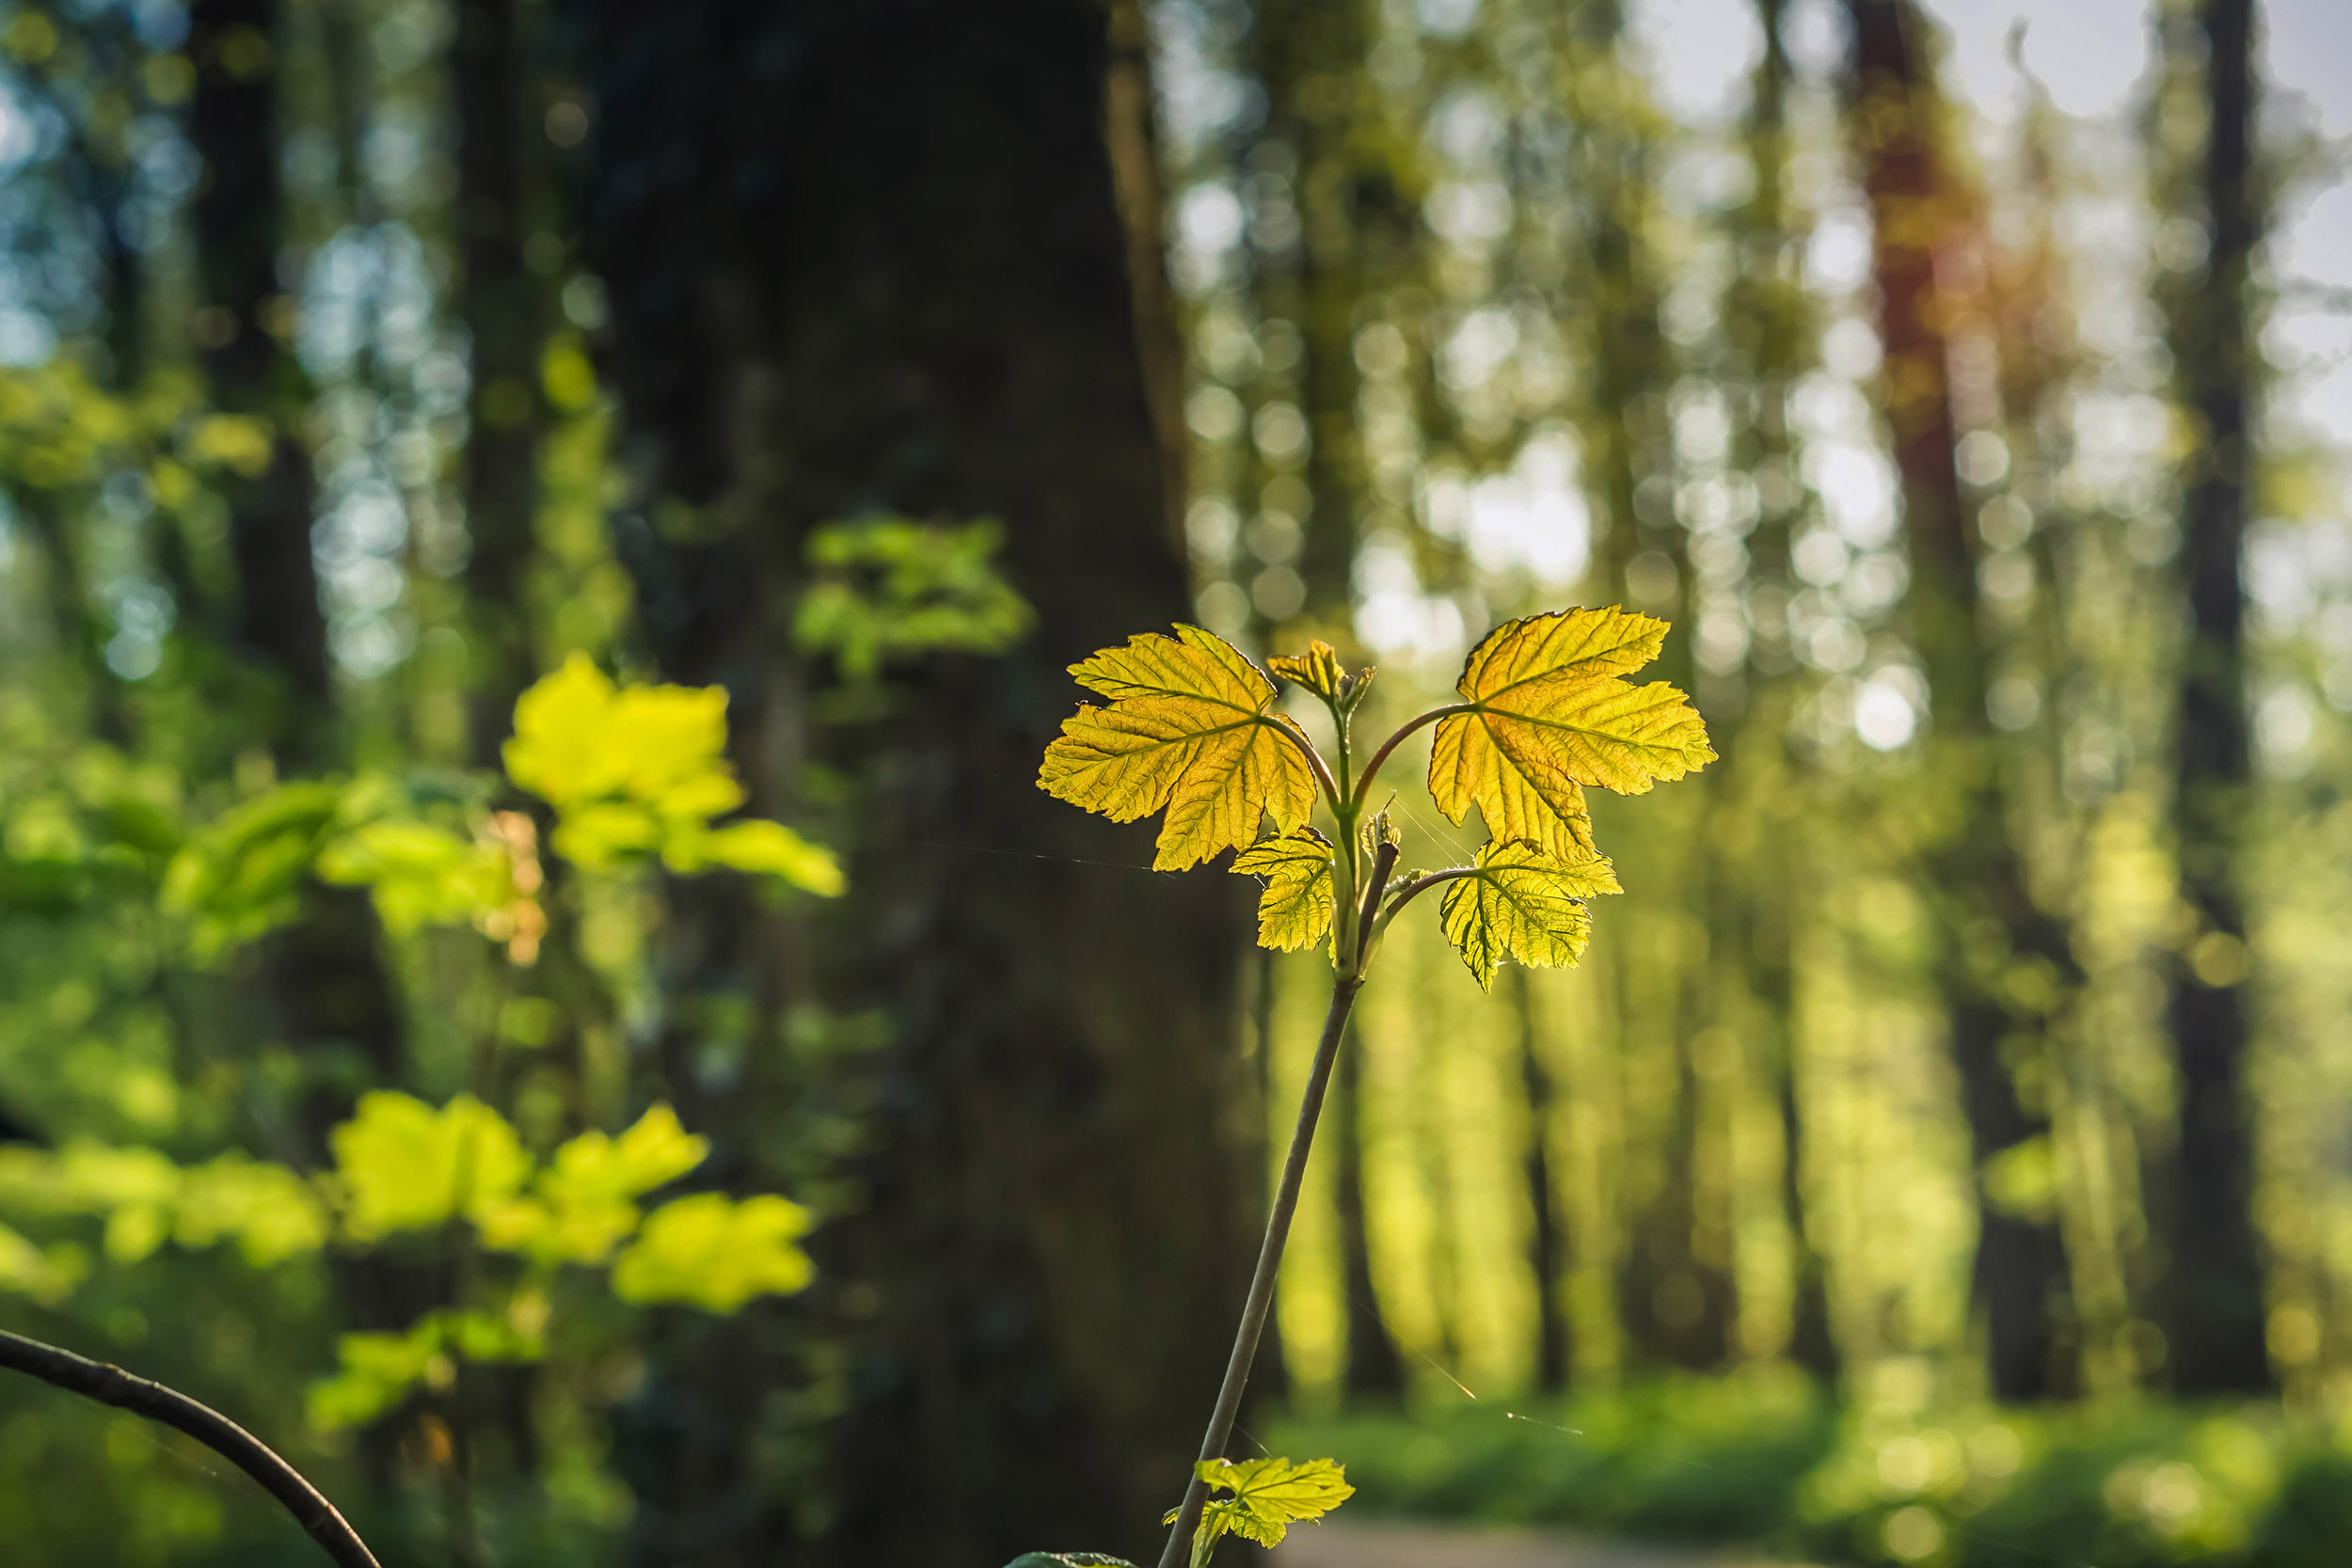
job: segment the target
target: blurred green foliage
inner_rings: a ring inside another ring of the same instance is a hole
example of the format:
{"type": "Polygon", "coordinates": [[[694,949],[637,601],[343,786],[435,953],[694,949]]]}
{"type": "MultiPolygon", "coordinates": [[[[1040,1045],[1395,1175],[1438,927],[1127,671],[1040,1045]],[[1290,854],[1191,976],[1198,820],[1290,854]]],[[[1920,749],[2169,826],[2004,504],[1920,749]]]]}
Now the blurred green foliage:
{"type": "Polygon", "coordinates": [[[1758,1369],[1726,1378],[1646,1380],[1608,1394],[1464,1405],[1420,1417],[1371,1412],[1269,1423],[1265,1439],[1339,1454],[1359,1490],[1359,1512],[1505,1525],[1543,1525],[1652,1541],[1758,1545],[1800,1561],[1967,1568],[2021,1568],[2052,1561],[2127,1568],[2197,1563],[2293,1568],[2341,1561],[2347,1517],[2341,1436],[2328,1424],[2261,1403],[2200,1407],[2155,1403],[2030,1410],[1915,1404],[1924,1379],[1884,1378],[1878,1398],[1845,1406],[1787,1369],[1758,1369]]]}

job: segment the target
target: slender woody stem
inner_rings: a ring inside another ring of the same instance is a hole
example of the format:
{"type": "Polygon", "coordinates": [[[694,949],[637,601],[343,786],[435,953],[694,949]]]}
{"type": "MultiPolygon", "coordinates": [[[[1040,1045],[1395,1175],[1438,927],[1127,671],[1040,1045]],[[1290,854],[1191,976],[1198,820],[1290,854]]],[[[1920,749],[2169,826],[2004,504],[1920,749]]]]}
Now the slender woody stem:
{"type": "MultiPolygon", "coordinates": [[[[1306,1164],[1348,1014],[1362,981],[1359,974],[1341,973],[1301,1102],[1298,1117],[1272,1205],[1263,1240],[1224,1380],[1199,1454],[1203,1463],[1222,1458],[1237,1414],[1270,1305],[1278,1269],[1296,1205],[1306,1164]]],[[[1185,1568],[1188,1551],[1207,1500],[1207,1486],[1196,1470],[1189,1482],[1158,1568],[1185,1568]]],[[[1344,908],[1337,912],[1342,919],[1352,918],[1357,911],[1344,908]]]]}
{"type": "Polygon", "coordinates": [[[108,1365],[6,1331],[0,1331],[0,1367],[24,1372],[66,1390],[168,1425],[198,1440],[237,1465],[273,1496],[341,1568],[381,1568],[375,1557],[336,1508],[284,1459],[225,1416],[175,1390],[108,1365]]]}
{"type": "Polygon", "coordinates": [[[1400,743],[1421,728],[1451,716],[1470,711],[1475,705],[1454,704],[1430,710],[1411,720],[1389,736],[1368,761],[1355,784],[1354,798],[1359,803],[1368,799],[1373,781],[1391,753],[1400,743]]]}

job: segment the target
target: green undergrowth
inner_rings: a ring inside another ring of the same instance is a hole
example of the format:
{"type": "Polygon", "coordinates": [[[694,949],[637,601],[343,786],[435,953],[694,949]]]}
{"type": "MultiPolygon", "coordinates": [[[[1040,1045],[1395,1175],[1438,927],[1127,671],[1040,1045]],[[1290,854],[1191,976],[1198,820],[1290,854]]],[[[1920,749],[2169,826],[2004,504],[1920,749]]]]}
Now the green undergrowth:
{"type": "Polygon", "coordinates": [[[1763,1373],[1716,1380],[1680,1378],[1563,1399],[1492,1400],[1430,1412],[1364,1411],[1272,1421],[1263,1434],[1281,1450],[1328,1453],[1346,1466],[1359,1513],[1516,1526],[1554,1526],[1609,1537],[1756,1547],[1794,1561],[1959,1568],[2133,1568],[2192,1563],[2248,1568],[2352,1568],[2352,1451],[2342,1431],[2264,1405],[2194,1406],[2150,1402],[2026,1410],[1884,1402],[1842,1408],[1801,1376],[1763,1373]]]}

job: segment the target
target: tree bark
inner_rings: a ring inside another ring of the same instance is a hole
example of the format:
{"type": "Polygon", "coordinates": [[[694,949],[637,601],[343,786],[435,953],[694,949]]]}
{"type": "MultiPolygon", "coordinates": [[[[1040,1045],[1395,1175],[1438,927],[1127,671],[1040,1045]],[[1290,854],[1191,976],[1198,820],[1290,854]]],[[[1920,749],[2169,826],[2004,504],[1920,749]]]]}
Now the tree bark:
{"type": "Polygon", "coordinates": [[[313,493],[310,454],[294,429],[308,396],[300,370],[273,330],[285,330],[277,253],[285,234],[278,155],[275,0],[198,0],[191,8],[187,51],[198,71],[188,132],[203,164],[194,205],[196,251],[210,344],[201,356],[215,405],[221,412],[261,419],[270,425],[274,453],[269,467],[255,478],[222,477],[241,593],[232,633],[239,650],[268,685],[267,742],[282,767],[322,768],[331,757],[331,688],[325,623],[310,541],[313,493]]]}
{"type": "MultiPolygon", "coordinates": [[[[1926,23],[1910,0],[1849,0],[1855,47],[1849,118],[1871,208],[1887,407],[1912,551],[1911,628],[1932,691],[1939,768],[1960,799],[1954,825],[1927,850],[1937,904],[1948,1033],[1977,1169],[2049,1130],[2045,1112],[2020,1096],[2018,1053],[2042,1048],[2042,1016],[2022,1014],[1999,988],[1999,971],[2016,956],[2045,963],[2068,990],[2081,978],[2064,923],[2036,906],[2008,831],[1996,741],[1985,714],[1987,648],[1982,636],[1968,509],[1955,464],[1957,426],[1948,372],[1948,324],[1961,297],[1938,286],[1939,259],[1948,268],[1973,240],[1978,219],[1941,143],[1944,109],[1922,44],[1926,23]]],[[[2059,1390],[2066,1377],[2051,1309],[2064,1292],[2066,1256],[2054,1220],[2008,1213],[1981,1201],[1972,1291],[1983,1317],[1991,1387],[2001,1400],[2027,1400],[2059,1390]]]]}
{"type": "Polygon", "coordinates": [[[2178,695],[2176,827],[2182,896],[2198,917],[2198,937],[2169,967],[2169,1018],[2179,1078],[2178,1139],[2171,1211],[2169,1348],[2174,1388],[2186,1395],[2258,1393],[2273,1385],[2266,1352],[2264,1260],[2253,1215],[2254,1148],[2246,1071],[2249,1034],[2243,958],[2247,931],[2240,847],[2252,793],[2240,569],[2251,460],[2250,409],[2256,363],[2249,289],[2252,253],[2262,235],[2263,209],[2253,154],[2252,0],[2203,0],[2197,11],[2210,118],[2201,174],[2210,238],[2205,283],[2175,314],[2174,361],[2202,437],[2185,494],[2182,565],[2189,619],[2178,695]],[[2222,956],[2200,967],[2192,958],[2201,950],[2222,956]]]}
{"type": "MultiPolygon", "coordinates": [[[[641,1561],[984,1562],[1062,1543],[1142,1552],[1188,1463],[1245,1277],[1242,1152],[1225,1140],[1243,900],[1217,877],[1151,878],[1143,834],[1055,806],[1032,786],[1039,753],[1077,696],[1060,672],[1074,657],[1187,612],[1166,451],[1152,412],[1105,117],[1147,112],[1144,95],[1105,91],[1114,62],[1104,9],[1084,0],[1033,0],[982,9],[930,0],[843,6],[608,0],[599,13],[595,253],[613,305],[612,362],[642,494],[617,522],[652,648],[667,679],[724,682],[755,806],[791,813],[810,756],[856,784],[850,897],[791,933],[680,904],[680,923],[710,954],[701,972],[775,1015],[786,1003],[888,1014],[889,1044],[866,1059],[865,1155],[847,1175],[860,1197],[818,1241],[824,1303],[847,1338],[846,1405],[829,1435],[822,1540],[804,1546],[747,1438],[800,1331],[748,1323],[706,1362],[657,1379],[712,1422],[694,1448],[640,1449],[641,1561]],[[807,530],[869,509],[1006,524],[1006,572],[1039,611],[1039,633],[999,660],[932,660],[898,682],[886,728],[818,728],[786,627],[807,530]]],[[[748,1145],[763,1109],[740,1096],[699,1107],[723,1140],[748,1145]]]]}
{"type": "Polygon", "coordinates": [[[470,551],[467,571],[469,617],[475,644],[470,747],[476,765],[496,767],[516,699],[532,676],[527,574],[533,550],[537,439],[542,423],[536,362],[546,337],[541,289],[525,265],[520,67],[514,0],[457,0],[451,68],[459,127],[457,226],[463,271],[457,304],[470,341],[471,419],[464,489],[470,551]]]}

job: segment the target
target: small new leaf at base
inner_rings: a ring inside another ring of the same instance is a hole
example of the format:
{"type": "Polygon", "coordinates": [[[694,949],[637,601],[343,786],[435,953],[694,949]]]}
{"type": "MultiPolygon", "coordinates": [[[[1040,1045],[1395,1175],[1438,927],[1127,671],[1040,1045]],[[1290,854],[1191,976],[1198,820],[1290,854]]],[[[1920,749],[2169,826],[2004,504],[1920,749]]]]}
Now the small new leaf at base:
{"type": "MultiPolygon", "coordinates": [[[[1329,1458],[1295,1464],[1274,1456],[1237,1463],[1224,1460],[1200,1462],[1195,1471],[1212,1489],[1232,1492],[1235,1496],[1208,1502],[1192,1545],[1191,1561],[1198,1568],[1208,1561],[1217,1538],[1230,1532],[1268,1547],[1280,1544],[1290,1524],[1318,1521],[1355,1493],[1344,1480],[1344,1467],[1329,1458]]],[[[1178,1511],[1170,1511],[1162,1523],[1173,1523],[1178,1511]]]]}
{"type": "Polygon", "coordinates": [[[1490,990],[1497,966],[1506,958],[1535,967],[1568,967],[1579,959],[1590,935],[1590,917],[1582,899],[1621,891],[1608,860],[1588,850],[1570,860],[1551,856],[1531,841],[1488,843],[1467,874],[1447,884],[1440,908],[1441,927],[1483,988],[1490,990]]]}
{"type": "Polygon", "coordinates": [[[1325,943],[1331,931],[1333,852],[1331,843],[1311,826],[1263,840],[1236,857],[1230,870],[1258,877],[1264,882],[1259,909],[1259,946],[1279,950],[1300,950],[1325,943]]]}
{"type": "Polygon", "coordinates": [[[1104,1555],[1085,1552],[1064,1553],[1032,1552],[1014,1560],[1007,1568],[1136,1568],[1125,1560],[1104,1555]]]}

